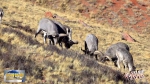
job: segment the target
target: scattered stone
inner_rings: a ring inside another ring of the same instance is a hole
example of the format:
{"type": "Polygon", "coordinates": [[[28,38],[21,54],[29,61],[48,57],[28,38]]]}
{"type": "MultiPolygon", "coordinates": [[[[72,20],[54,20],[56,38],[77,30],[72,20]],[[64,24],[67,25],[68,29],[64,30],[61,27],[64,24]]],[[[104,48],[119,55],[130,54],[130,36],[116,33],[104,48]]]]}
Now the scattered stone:
{"type": "Polygon", "coordinates": [[[136,42],[135,39],[134,39],[126,32],[124,33],[122,33],[122,40],[125,40],[131,42],[136,42]]]}

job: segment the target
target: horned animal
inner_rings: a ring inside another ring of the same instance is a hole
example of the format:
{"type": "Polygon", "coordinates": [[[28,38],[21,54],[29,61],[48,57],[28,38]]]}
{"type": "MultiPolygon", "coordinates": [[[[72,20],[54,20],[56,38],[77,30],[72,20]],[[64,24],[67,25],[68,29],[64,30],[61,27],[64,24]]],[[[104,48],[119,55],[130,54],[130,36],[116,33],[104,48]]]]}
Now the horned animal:
{"type": "Polygon", "coordinates": [[[122,42],[117,42],[119,43],[112,44],[106,51],[103,58],[102,57],[102,62],[109,61],[113,61],[115,66],[118,66],[116,64],[117,60],[116,51],[118,48],[122,48],[128,50],[129,52],[129,46],[126,44],[122,42]]]}
{"type": "Polygon", "coordinates": [[[35,39],[37,35],[42,31],[44,32],[44,44],[45,42],[47,37],[49,38],[50,42],[50,44],[56,45],[58,42],[61,47],[62,47],[62,42],[64,43],[66,48],[70,48],[73,44],[78,44],[78,42],[76,41],[72,41],[71,36],[71,32],[67,32],[70,30],[70,31],[72,30],[67,27],[61,24],[60,22],[51,20],[47,18],[44,18],[40,20],[38,27],[37,33],[35,35],[35,39]]]}
{"type": "Polygon", "coordinates": [[[93,34],[88,34],[86,37],[85,42],[84,40],[85,49],[84,51],[81,47],[81,50],[86,54],[91,55],[89,56],[94,56],[95,55],[96,60],[98,60],[97,55],[98,54],[102,52],[98,51],[98,38],[93,34]]]}
{"type": "Polygon", "coordinates": [[[64,37],[60,37],[58,40],[59,45],[62,47],[62,43],[64,43],[66,48],[70,48],[73,44],[78,44],[78,41],[72,40],[72,31],[69,26],[65,25],[62,26],[64,27],[62,27],[65,32],[68,36],[64,37]]]}
{"type": "Polygon", "coordinates": [[[1,23],[3,15],[4,15],[4,12],[2,8],[0,8],[0,23],[1,23]]]}
{"type": "Polygon", "coordinates": [[[116,51],[117,63],[118,68],[120,69],[120,62],[122,62],[124,66],[125,69],[128,68],[130,72],[131,71],[134,71],[135,69],[135,68],[132,55],[131,54],[127,49],[122,48],[118,48],[116,51]]]}
{"type": "MultiPolygon", "coordinates": [[[[78,44],[78,41],[73,41],[72,38],[72,31],[69,26],[65,25],[63,25],[59,22],[58,21],[54,21],[54,22],[57,26],[61,28],[62,29],[58,31],[61,33],[61,32],[67,34],[68,36],[58,38],[58,42],[61,47],[63,47],[62,44],[63,42],[64,44],[64,46],[68,49],[69,48],[74,44],[78,44]]],[[[52,40],[52,39],[51,38],[51,40],[52,40]]]]}

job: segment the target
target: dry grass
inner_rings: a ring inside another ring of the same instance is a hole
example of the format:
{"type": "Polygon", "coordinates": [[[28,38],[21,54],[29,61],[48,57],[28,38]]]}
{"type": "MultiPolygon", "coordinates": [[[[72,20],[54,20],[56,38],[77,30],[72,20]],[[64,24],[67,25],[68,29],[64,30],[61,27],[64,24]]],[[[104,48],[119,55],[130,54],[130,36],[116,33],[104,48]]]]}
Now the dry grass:
{"type": "MultiPolygon", "coordinates": [[[[144,74],[146,78],[142,80],[143,83],[150,80],[150,71],[148,71],[150,68],[146,66],[150,65],[149,60],[150,62],[150,50],[149,46],[150,36],[147,34],[139,34],[133,31],[128,31],[131,36],[139,42],[132,43],[121,40],[121,31],[127,31],[127,30],[120,27],[111,27],[107,24],[101,25],[87,19],[78,15],[67,12],[61,11],[70,9],[64,5],[67,1],[63,5],[60,3],[57,4],[64,7],[64,8],[57,11],[49,8],[45,8],[29,2],[25,2],[22,0],[17,1],[13,0],[9,1],[7,0],[5,1],[0,1],[1,7],[4,8],[5,15],[4,16],[3,21],[0,25],[0,63],[1,67],[0,72],[0,78],[1,76],[0,82],[3,83],[3,71],[7,69],[22,69],[26,70],[26,84],[32,83],[41,84],[41,83],[48,84],[56,84],[60,83],[71,84],[97,84],[101,83],[114,84],[118,83],[119,84],[132,84],[140,80],[134,81],[125,81],[122,77],[122,73],[124,73],[123,68],[121,71],[117,71],[116,67],[114,67],[112,63],[109,62],[105,64],[90,58],[90,57],[85,55],[80,51],[80,47],[84,46],[83,42],[87,34],[92,33],[98,37],[99,41],[99,50],[103,52],[112,44],[118,42],[123,42],[127,43],[130,47],[130,49],[134,59],[135,65],[138,69],[144,69],[145,73],[144,74]],[[41,34],[35,40],[34,35],[35,31],[36,31],[39,20],[44,17],[45,12],[49,11],[57,14],[60,16],[65,17],[69,20],[73,22],[67,22],[60,20],[59,21],[64,24],[70,26],[73,31],[73,39],[78,40],[80,44],[74,45],[68,50],[65,49],[61,50],[61,48],[57,46],[50,46],[46,44],[43,44],[43,39],[41,34]],[[91,26],[92,28],[85,27],[77,22],[80,20],[82,20],[87,24],[91,26]]],[[[37,2],[42,0],[30,0],[30,1],[41,4],[47,6],[45,2],[37,2]]],[[[81,3],[75,3],[79,5],[81,3]]]]}

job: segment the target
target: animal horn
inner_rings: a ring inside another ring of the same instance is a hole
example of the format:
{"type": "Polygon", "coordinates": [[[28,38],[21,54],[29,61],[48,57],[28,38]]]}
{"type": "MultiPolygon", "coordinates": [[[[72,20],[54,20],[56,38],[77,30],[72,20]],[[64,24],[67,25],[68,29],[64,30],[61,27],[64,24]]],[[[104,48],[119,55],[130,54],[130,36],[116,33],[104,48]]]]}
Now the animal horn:
{"type": "Polygon", "coordinates": [[[107,58],[110,60],[112,59],[108,56],[104,56],[107,58]]]}
{"type": "Polygon", "coordinates": [[[78,44],[78,41],[71,41],[75,44],[78,44]]]}
{"type": "Polygon", "coordinates": [[[95,51],[94,54],[96,55],[101,53],[101,54],[103,53],[99,51],[95,51]]]}
{"type": "Polygon", "coordinates": [[[68,36],[68,34],[59,34],[59,37],[63,37],[68,36]]]}

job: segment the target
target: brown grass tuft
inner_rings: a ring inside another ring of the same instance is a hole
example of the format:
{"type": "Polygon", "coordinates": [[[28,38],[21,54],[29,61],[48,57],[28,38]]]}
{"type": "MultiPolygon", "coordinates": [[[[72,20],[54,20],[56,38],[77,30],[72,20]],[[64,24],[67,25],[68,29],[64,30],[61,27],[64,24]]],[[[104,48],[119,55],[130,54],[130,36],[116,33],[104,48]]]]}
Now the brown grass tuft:
{"type": "Polygon", "coordinates": [[[5,33],[13,33],[17,35],[22,41],[26,41],[24,42],[31,45],[40,44],[38,41],[33,40],[34,37],[28,36],[22,33],[21,31],[10,28],[6,28],[2,29],[2,31],[3,35],[5,33]]]}

